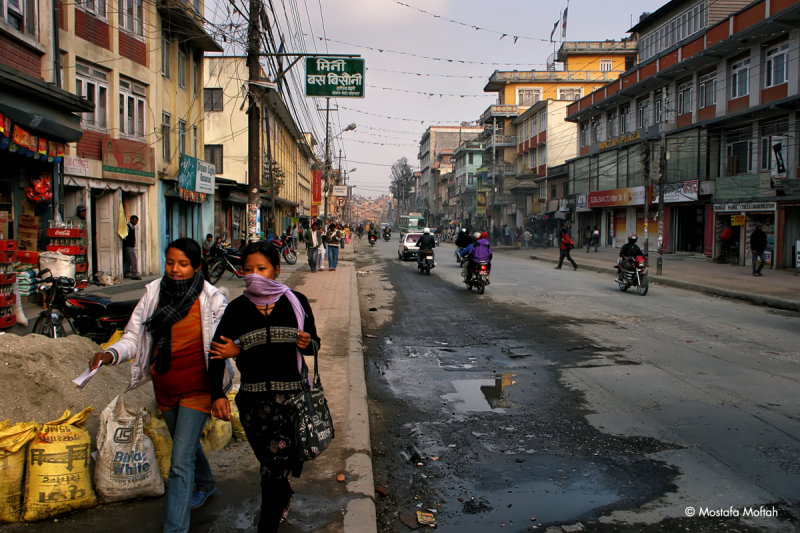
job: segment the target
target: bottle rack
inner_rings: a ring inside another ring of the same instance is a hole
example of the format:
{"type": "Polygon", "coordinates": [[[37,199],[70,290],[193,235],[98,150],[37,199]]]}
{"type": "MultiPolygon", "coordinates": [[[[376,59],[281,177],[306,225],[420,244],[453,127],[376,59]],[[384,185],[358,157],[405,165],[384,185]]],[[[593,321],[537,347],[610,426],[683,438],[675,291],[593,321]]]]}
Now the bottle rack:
{"type": "Polygon", "coordinates": [[[74,257],[76,276],[76,280],[83,280],[87,278],[88,265],[86,259],[86,248],[84,245],[85,229],[71,228],[48,228],[45,233],[49,239],[49,243],[46,247],[47,251],[57,252],[74,257]]]}
{"type": "Polygon", "coordinates": [[[14,285],[16,277],[15,266],[16,240],[0,240],[0,328],[7,328],[13,326],[16,322],[15,306],[17,295],[15,294],[14,285]]]}

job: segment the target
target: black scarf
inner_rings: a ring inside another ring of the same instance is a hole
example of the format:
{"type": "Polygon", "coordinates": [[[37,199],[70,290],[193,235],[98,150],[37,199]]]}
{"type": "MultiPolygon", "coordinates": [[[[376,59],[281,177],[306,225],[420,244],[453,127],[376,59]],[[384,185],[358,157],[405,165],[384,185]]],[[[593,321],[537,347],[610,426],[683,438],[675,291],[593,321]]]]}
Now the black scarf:
{"type": "Polygon", "coordinates": [[[157,373],[166,373],[171,365],[171,340],[172,326],[186,316],[203,290],[204,280],[202,273],[198,271],[191,279],[174,280],[167,276],[161,277],[159,301],[155,312],[144,323],[146,329],[152,336],[158,347],[154,368],[157,373]]]}

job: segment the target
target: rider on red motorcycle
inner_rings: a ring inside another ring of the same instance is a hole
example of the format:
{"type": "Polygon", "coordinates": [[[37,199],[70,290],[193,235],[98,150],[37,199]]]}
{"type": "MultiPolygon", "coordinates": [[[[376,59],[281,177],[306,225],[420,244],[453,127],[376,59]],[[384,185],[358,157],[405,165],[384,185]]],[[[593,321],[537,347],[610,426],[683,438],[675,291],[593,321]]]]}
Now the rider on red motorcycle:
{"type": "Polygon", "coordinates": [[[631,234],[628,238],[628,242],[624,245],[622,247],[620,251],[620,259],[619,263],[625,270],[632,270],[636,257],[645,255],[637,244],[637,234],[631,234]]]}
{"type": "Polygon", "coordinates": [[[493,254],[491,245],[488,239],[488,232],[483,232],[477,240],[473,243],[472,248],[467,254],[469,260],[468,267],[468,279],[471,277],[477,263],[483,262],[488,263],[490,269],[491,261],[493,254]]]}

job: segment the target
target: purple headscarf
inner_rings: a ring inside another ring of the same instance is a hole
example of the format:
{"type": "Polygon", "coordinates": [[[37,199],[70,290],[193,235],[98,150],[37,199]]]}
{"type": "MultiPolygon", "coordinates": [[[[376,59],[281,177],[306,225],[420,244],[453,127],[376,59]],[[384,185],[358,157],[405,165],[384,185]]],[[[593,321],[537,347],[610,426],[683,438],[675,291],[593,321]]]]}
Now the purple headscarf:
{"type": "MultiPolygon", "coordinates": [[[[246,288],[243,294],[252,302],[258,306],[273,305],[281,296],[286,295],[293,309],[298,325],[298,330],[303,330],[305,313],[301,303],[288,286],[269,278],[256,274],[248,274],[244,276],[246,288]]],[[[298,362],[298,369],[302,375],[302,355],[297,348],[298,362]]]]}

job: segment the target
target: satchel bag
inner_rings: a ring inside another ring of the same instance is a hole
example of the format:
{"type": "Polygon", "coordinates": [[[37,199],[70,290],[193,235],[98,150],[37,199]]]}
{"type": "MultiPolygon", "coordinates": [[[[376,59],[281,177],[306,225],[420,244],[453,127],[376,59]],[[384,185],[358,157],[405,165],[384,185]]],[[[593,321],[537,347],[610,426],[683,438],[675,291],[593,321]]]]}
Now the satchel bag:
{"type": "Polygon", "coordinates": [[[315,346],[314,351],[314,366],[313,389],[309,384],[307,367],[303,364],[302,375],[302,390],[289,401],[294,408],[295,412],[294,424],[295,428],[295,441],[299,461],[307,461],[316,458],[329,446],[334,436],[334,429],[331,415],[324,395],[318,370],[318,356],[315,346]]]}

